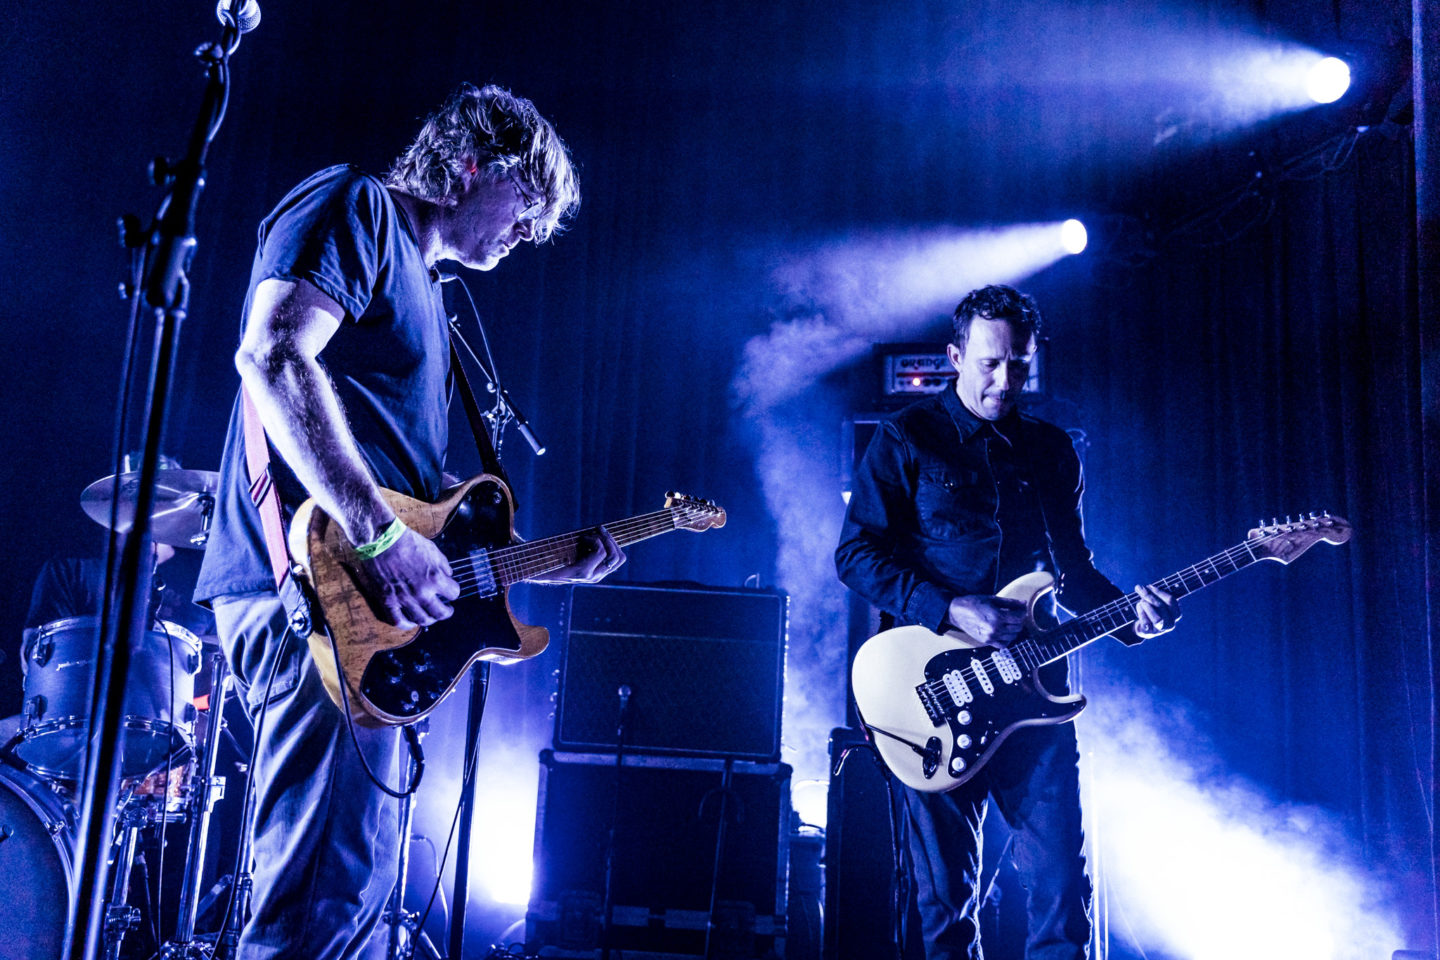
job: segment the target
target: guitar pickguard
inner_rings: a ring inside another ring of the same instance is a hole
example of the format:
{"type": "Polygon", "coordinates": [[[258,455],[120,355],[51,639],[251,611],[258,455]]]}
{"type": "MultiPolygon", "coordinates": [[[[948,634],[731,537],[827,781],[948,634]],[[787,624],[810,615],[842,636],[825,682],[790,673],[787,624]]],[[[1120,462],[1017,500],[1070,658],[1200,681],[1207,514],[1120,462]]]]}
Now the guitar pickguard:
{"type": "Polygon", "coordinates": [[[497,585],[489,566],[488,551],[510,544],[512,505],[501,485],[489,480],[476,484],[461,499],[435,542],[451,562],[466,593],[453,603],[454,616],[422,629],[410,643],[374,654],[359,681],[360,692],[378,712],[402,721],[427,713],[453,687],[473,659],[513,660],[521,656],[522,641],[507,605],[504,590],[497,585]]]}
{"type": "Polygon", "coordinates": [[[943,722],[949,733],[946,769],[939,772],[958,784],[971,776],[999,746],[1002,740],[1019,726],[1063,722],[1078,713],[1078,706],[1054,701],[1039,686],[1032,671],[1023,670],[1007,656],[994,657],[994,647],[949,650],[932,657],[924,667],[925,682],[914,691],[934,718],[943,722]]]}

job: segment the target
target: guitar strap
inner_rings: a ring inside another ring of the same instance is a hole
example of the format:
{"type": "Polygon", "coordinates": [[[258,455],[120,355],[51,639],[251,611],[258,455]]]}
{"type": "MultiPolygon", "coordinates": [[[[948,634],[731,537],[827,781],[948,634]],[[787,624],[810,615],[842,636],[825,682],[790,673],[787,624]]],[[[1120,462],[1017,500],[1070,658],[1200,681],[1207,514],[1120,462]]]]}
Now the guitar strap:
{"type": "Polygon", "coordinates": [[[308,638],[314,627],[309,600],[296,577],[292,575],[292,564],[285,538],[283,519],[278,491],[274,482],[269,447],[260,418],[247,389],[241,384],[242,419],[250,500],[259,513],[268,557],[278,594],[293,630],[302,639],[308,638]]]}
{"type": "MultiPolygon", "coordinates": [[[[260,418],[248,390],[241,384],[242,418],[249,496],[259,515],[265,542],[267,557],[278,593],[293,629],[301,639],[308,638],[313,629],[313,618],[309,600],[298,580],[292,573],[292,561],[285,538],[283,514],[271,466],[270,450],[260,418]]],[[[451,368],[464,405],[484,471],[504,481],[515,505],[513,487],[502,467],[452,337],[450,344],[451,368]]]]}
{"type": "Polygon", "coordinates": [[[479,455],[483,471],[500,479],[509,491],[514,509],[518,510],[518,502],[515,498],[514,488],[500,463],[498,453],[492,441],[462,362],[453,333],[450,340],[451,370],[465,409],[479,455]]]}

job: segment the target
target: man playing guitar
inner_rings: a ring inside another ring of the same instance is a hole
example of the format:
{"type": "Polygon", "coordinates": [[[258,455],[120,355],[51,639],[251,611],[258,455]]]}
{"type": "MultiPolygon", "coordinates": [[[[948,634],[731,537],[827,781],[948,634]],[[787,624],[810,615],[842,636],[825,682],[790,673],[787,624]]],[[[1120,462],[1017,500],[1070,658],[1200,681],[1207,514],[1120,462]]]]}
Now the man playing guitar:
{"type": "MultiPolygon", "coordinates": [[[[545,242],[573,212],[580,196],[567,147],[530,102],[497,87],[462,84],[425,125],[383,180],[343,165],[320,171],[293,189],[261,224],[236,360],[244,388],[232,412],[222,464],[217,512],[195,598],[212,604],[224,649],[252,718],[264,708],[255,778],[255,899],[239,945],[243,960],[355,956],[373,931],[395,880],[396,814],[365,768],[393,785],[397,769],[396,729],[356,728],[357,751],[343,713],[329,700],[304,641],[289,634],[247,468],[246,395],[268,441],[269,472],[286,515],[312,496],[356,547],[354,573],[377,616],[396,627],[426,626],[448,617],[460,589],[441,550],[397,519],[379,488],[433,501],[442,489],[448,418],[449,334],[436,263],[443,259],[488,272],[520,241],[545,242]]],[[[597,581],[625,561],[615,539],[601,529],[583,558],[546,578],[558,582],[597,581]]]]}
{"type": "MultiPolygon", "coordinates": [[[[1059,599],[1068,609],[1083,610],[1122,596],[1095,568],[1084,539],[1079,507],[1083,485],[1078,458],[1065,432],[1015,409],[1037,347],[1040,318],[1034,299],[999,284],[974,291],[957,306],[948,359],[957,372],[956,387],[913,404],[880,426],[856,474],[836,559],[840,579],[890,617],[940,633],[958,629],[978,644],[1003,647],[1018,639],[1027,614],[1024,603],[994,595],[1003,583],[1041,569],[1062,575],[1059,599]]],[[[922,931],[906,931],[907,945],[922,939],[927,960],[965,960],[979,956],[979,836],[986,805],[992,798],[1014,833],[1014,858],[1029,895],[1028,960],[1078,960],[1088,955],[1090,888],[1083,859],[1075,732],[1072,724],[1024,727],[1007,740],[987,767],[949,792],[924,792],[892,782],[922,931]]],[[[1161,590],[1137,586],[1141,599],[1130,643],[1171,630],[1179,615],[1178,604],[1161,590]]],[[[1065,692],[1064,659],[1040,670],[1051,693],[1065,692]]]]}

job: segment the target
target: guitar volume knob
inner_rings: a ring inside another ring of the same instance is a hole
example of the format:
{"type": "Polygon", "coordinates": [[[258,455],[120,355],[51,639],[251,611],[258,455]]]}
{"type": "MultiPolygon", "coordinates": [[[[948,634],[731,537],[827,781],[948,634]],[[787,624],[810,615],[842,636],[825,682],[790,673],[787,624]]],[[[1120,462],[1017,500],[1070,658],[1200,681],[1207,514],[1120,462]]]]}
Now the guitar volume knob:
{"type": "Polygon", "coordinates": [[[962,757],[956,756],[951,759],[949,766],[952,775],[958,775],[964,771],[966,767],[966,762],[962,757]]]}
{"type": "Polygon", "coordinates": [[[962,734],[957,739],[957,746],[963,749],[971,747],[972,740],[970,736],[962,734]]]}
{"type": "Polygon", "coordinates": [[[963,725],[968,725],[972,720],[971,713],[967,710],[962,710],[956,715],[957,722],[963,725]]]}

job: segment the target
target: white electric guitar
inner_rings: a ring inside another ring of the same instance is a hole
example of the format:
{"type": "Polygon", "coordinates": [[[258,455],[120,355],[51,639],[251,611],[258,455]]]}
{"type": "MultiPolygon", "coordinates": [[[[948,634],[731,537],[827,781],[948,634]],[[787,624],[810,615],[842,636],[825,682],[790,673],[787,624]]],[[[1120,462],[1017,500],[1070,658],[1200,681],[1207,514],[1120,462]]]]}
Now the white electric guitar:
{"type": "MultiPolygon", "coordinates": [[[[1052,697],[1038,681],[1039,669],[1135,621],[1139,595],[1132,593],[1048,630],[1038,629],[1033,618],[1035,604],[1055,587],[1052,575],[1040,572],[1019,577],[997,595],[1025,602],[1028,616],[1019,639],[1005,649],[985,646],[958,632],[943,637],[922,626],[902,626],[873,636],[857,651],[852,668],[852,685],[859,713],[887,767],[906,785],[924,792],[941,792],[964,784],[988,762],[1011,732],[1025,726],[1066,722],[1078,715],[1086,703],[1082,696],[1052,697]]],[[[1348,521],[1327,514],[1251,529],[1243,542],[1152,584],[1178,599],[1266,558],[1287,565],[1316,542],[1345,543],[1352,533],[1348,521]]]]}

